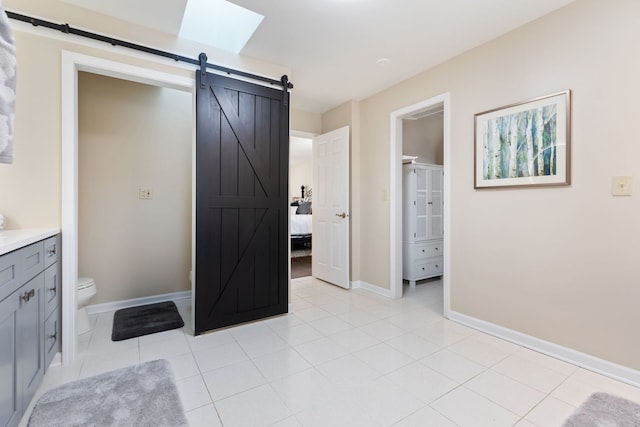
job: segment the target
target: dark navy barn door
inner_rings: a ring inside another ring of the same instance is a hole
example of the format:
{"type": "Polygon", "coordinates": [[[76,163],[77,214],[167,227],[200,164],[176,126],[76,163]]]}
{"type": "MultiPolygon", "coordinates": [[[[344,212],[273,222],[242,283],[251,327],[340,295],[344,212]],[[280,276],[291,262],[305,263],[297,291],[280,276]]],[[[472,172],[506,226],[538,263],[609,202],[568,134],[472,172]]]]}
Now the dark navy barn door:
{"type": "Polygon", "coordinates": [[[283,102],[283,91],[206,73],[204,86],[199,71],[197,75],[196,170],[196,264],[195,334],[214,329],[284,313],[288,311],[288,198],[289,102],[283,102]]]}

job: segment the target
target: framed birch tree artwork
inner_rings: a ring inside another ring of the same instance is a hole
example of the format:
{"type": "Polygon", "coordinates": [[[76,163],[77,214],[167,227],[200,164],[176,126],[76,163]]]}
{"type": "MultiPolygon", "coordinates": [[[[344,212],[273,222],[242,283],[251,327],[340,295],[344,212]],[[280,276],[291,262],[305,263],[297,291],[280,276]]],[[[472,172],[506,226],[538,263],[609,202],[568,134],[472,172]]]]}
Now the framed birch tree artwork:
{"type": "Polygon", "coordinates": [[[570,100],[571,94],[569,90],[527,101],[475,114],[475,170],[474,189],[500,187],[568,185],[570,181],[570,123],[571,111],[570,100]]]}

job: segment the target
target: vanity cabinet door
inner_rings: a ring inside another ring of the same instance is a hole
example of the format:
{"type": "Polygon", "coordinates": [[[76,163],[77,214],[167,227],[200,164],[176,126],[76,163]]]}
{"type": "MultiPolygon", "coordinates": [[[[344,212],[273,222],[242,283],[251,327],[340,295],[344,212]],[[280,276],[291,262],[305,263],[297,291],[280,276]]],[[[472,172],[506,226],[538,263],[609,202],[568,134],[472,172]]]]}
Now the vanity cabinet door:
{"type": "Polygon", "coordinates": [[[20,342],[19,353],[20,372],[22,377],[23,411],[31,400],[44,375],[44,347],[45,343],[44,334],[44,273],[41,273],[24,285],[18,291],[21,306],[18,313],[18,330],[20,342]]]}
{"type": "Polygon", "coordinates": [[[20,304],[16,293],[0,302],[0,346],[0,387],[0,427],[13,427],[19,424],[22,414],[22,385],[21,378],[18,373],[19,347],[18,315],[20,304]]]}

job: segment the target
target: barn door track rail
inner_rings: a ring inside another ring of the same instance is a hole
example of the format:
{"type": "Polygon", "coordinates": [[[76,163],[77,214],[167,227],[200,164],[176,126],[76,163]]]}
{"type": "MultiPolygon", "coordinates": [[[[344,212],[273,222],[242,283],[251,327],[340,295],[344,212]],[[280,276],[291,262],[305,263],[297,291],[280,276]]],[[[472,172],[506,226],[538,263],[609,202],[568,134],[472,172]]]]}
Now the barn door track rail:
{"type": "MultiPolygon", "coordinates": [[[[60,24],[24,15],[9,11],[6,11],[7,16],[11,19],[32,24],[35,27],[42,27],[60,31],[66,34],[70,34],[111,44],[113,46],[121,46],[130,49],[171,59],[179,62],[183,62],[198,66],[201,66],[201,58],[196,59],[161,50],[146,46],[126,41],[71,27],[69,24],[60,24]]],[[[216,70],[230,75],[234,75],[282,87],[286,97],[287,90],[293,88],[293,84],[288,81],[288,77],[284,74],[279,80],[234,69],[218,65],[205,62],[206,68],[216,70]]]]}

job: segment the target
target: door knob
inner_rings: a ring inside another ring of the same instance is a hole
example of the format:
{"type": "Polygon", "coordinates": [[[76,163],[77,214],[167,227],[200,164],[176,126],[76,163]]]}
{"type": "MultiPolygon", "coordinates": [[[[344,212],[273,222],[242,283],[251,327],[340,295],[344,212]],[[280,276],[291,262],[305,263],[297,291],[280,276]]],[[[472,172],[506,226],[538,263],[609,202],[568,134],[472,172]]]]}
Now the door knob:
{"type": "Polygon", "coordinates": [[[344,213],[339,214],[335,214],[336,216],[341,218],[344,219],[348,216],[347,214],[343,212],[344,213]]]}

